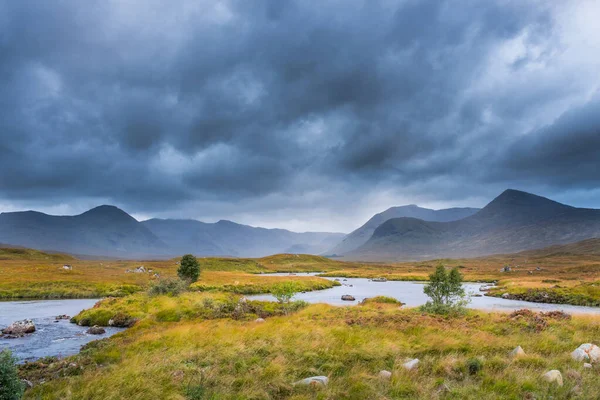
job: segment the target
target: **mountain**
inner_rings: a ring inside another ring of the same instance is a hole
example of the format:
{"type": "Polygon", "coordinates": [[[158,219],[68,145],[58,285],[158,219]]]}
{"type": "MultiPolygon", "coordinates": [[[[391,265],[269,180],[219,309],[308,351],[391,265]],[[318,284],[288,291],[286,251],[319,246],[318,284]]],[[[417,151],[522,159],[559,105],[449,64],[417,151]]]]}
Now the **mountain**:
{"type": "Polygon", "coordinates": [[[11,246],[24,246],[32,249],[57,251],[80,255],[101,257],[134,258],[167,257],[190,253],[198,255],[224,255],[248,257],[259,257],[284,252],[294,252],[299,251],[316,254],[324,251],[342,238],[344,234],[316,232],[297,233],[282,229],[257,228],[228,221],[220,221],[216,223],[205,223],[194,220],[165,220],[155,219],[139,222],[124,211],[114,206],[102,205],[77,216],[55,216],[33,211],[0,213],[0,243],[5,243],[11,246]]]}
{"type": "Polygon", "coordinates": [[[199,255],[224,255],[250,257],[259,257],[279,253],[295,253],[318,254],[324,251],[342,238],[344,234],[338,233],[314,232],[297,233],[282,229],[270,229],[248,226],[224,220],[213,223],[206,223],[194,220],[156,219],[150,219],[141,223],[173,249],[180,253],[193,253],[199,255]]]}
{"type": "Polygon", "coordinates": [[[0,242],[37,249],[59,251],[74,254],[131,258],[143,256],[164,254],[166,244],[157,237],[153,233],[124,211],[114,206],[102,205],[77,216],[55,216],[33,211],[0,213],[0,242]]]}
{"type": "Polygon", "coordinates": [[[397,218],[386,221],[377,228],[370,239],[362,246],[346,255],[349,259],[380,260],[417,260],[447,257],[471,257],[501,253],[512,253],[554,245],[570,243],[600,236],[600,210],[576,208],[525,192],[508,189],[480,211],[469,217],[457,221],[447,222],[431,222],[413,218],[397,218]]]}
{"type": "Polygon", "coordinates": [[[459,220],[475,214],[480,209],[474,208],[455,208],[436,210],[418,207],[417,205],[409,205],[405,206],[393,207],[375,215],[359,228],[344,237],[344,239],[333,248],[326,253],[339,255],[347,253],[360,247],[370,239],[377,227],[386,221],[390,219],[402,217],[408,217],[417,218],[425,221],[440,222],[445,222],[459,220]]]}

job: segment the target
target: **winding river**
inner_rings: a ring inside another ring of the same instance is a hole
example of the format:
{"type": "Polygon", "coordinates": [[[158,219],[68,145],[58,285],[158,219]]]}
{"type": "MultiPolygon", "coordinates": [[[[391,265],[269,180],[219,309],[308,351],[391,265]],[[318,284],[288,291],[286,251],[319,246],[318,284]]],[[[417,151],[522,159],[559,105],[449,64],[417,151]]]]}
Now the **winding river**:
{"type": "MultiPolygon", "coordinates": [[[[351,305],[356,304],[366,298],[378,296],[387,296],[395,298],[410,307],[419,306],[427,302],[428,298],[423,292],[424,282],[400,281],[374,282],[363,278],[325,278],[332,280],[338,279],[342,285],[327,289],[318,291],[299,293],[293,298],[297,300],[303,300],[310,303],[325,303],[335,305],[351,305]],[[356,301],[341,301],[341,295],[352,295],[356,301]]],[[[499,312],[509,312],[520,309],[526,308],[536,311],[560,310],[572,314],[600,314],[600,307],[590,307],[556,304],[526,302],[528,301],[513,300],[484,296],[472,296],[468,308],[499,312]]],[[[484,295],[478,290],[483,286],[488,286],[481,283],[465,283],[464,286],[467,292],[473,295],[484,295]]],[[[264,300],[275,300],[271,295],[254,295],[248,297],[249,299],[264,300]]],[[[296,276],[317,275],[314,273],[300,273],[296,276]]],[[[270,274],[271,275],[286,276],[288,273],[270,274]]]]}
{"type": "MultiPolygon", "coordinates": [[[[0,328],[10,325],[14,321],[25,319],[32,319],[36,326],[36,332],[21,338],[13,339],[0,338],[0,350],[8,347],[20,361],[33,360],[47,356],[66,356],[78,353],[81,346],[91,341],[111,336],[124,329],[107,327],[104,335],[91,335],[86,333],[87,328],[78,326],[66,320],[54,320],[57,315],[65,314],[72,316],[87,308],[93,307],[98,299],[77,299],[75,300],[52,300],[10,301],[0,302],[0,328]]],[[[354,305],[366,298],[382,295],[396,298],[410,307],[418,306],[424,304],[428,298],[423,292],[424,282],[395,281],[377,282],[360,278],[326,278],[331,280],[338,279],[342,285],[323,290],[297,294],[293,299],[306,301],[310,303],[326,303],[339,306],[354,305]],[[354,297],[356,301],[342,301],[341,296],[346,294],[354,297]]],[[[529,302],[482,296],[472,296],[468,307],[487,311],[508,312],[524,308],[539,311],[559,310],[573,314],[600,314],[600,308],[529,302]]],[[[466,283],[464,288],[473,295],[481,295],[479,288],[484,284],[466,283]]],[[[271,295],[254,295],[247,298],[261,300],[275,300],[271,295]]],[[[297,276],[315,275],[315,273],[303,274],[297,276]]],[[[273,275],[290,275],[288,274],[269,274],[273,275]]]]}
{"type": "Polygon", "coordinates": [[[16,301],[0,301],[0,328],[3,328],[18,320],[27,319],[32,319],[36,327],[36,331],[23,337],[14,339],[0,338],[0,350],[7,348],[21,361],[32,361],[47,356],[66,356],[78,353],[82,345],[94,340],[110,336],[124,329],[121,328],[105,328],[107,333],[100,335],[92,335],[86,333],[87,328],[70,323],[69,320],[59,320],[57,323],[55,317],[62,314],[75,315],[84,309],[91,308],[99,299],[77,299],[73,300],[38,300],[16,301]]]}

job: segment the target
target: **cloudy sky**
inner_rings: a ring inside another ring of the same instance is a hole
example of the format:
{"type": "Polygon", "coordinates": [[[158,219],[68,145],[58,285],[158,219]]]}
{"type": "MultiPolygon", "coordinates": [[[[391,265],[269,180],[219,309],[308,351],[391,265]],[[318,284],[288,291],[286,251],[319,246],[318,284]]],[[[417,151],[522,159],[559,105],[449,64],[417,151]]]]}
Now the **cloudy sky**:
{"type": "Polygon", "coordinates": [[[534,192],[577,206],[600,208],[600,2],[592,0],[553,1],[327,0],[320,1],[244,0],[204,1],[106,0],[0,0],[0,211],[31,209],[60,214],[74,214],[103,203],[117,205],[138,217],[186,217],[209,221],[224,219],[261,226],[306,230],[349,231],[388,206],[414,203],[435,208],[450,206],[482,206],[508,187],[534,192]]]}

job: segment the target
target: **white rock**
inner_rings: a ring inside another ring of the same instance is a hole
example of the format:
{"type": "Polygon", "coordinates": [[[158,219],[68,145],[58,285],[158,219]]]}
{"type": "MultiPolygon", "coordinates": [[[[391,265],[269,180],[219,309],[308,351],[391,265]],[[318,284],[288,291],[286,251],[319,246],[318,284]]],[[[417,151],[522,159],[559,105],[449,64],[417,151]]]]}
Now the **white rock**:
{"type": "Polygon", "coordinates": [[[385,370],[381,370],[378,375],[380,378],[390,380],[392,376],[392,373],[389,371],[385,370]]]}
{"type": "Polygon", "coordinates": [[[543,379],[548,382],[552,383],[554,382],[558,384],[559,386],[563,386],[563,380],[561,372],[557,370],[551,370],[542,375],[542,379],[543,379]]]}
{"type": "Polygon", "coordinates": [[[266,320],[262,318],[258,318],[254,321],[257,323],[264,323],[265,321],[266,320]]]}
{"type": "Polygon", "coordinates": [[[294,383],[294,385],[301,385],[320,386],[325,386],[328,384],[328,380],[330,380],[325,376],[313,376],[315,377],[311,377],[303,379],[294,383]]]}
{"type": "Polygon", "coordinates": [[[583,368],[590,369],[592,368],[592,364],[588,363],[584,363],[583,366],[583,368]]]}
{"type": "Polygon", "coordinates": [[[413,359],[403,364],[403,367],[408,370],[411,370],[417,367],[420,361],[419,359],[413,359]]]}
{"type": "Polygon", "coordinates": [[[592,363],[600,361],[600,348],[594,344],[586,343],[581,345],[571,353],[571,356],[574,360],[579,361],[589,360],[592,363]]]}
{"type": "Polygon", "coordinates": [[[518,346],[510,352],[510,356],[515,358],[518,357],[526,355],[526,354],[522,348],[521,346],[518,346]]]}

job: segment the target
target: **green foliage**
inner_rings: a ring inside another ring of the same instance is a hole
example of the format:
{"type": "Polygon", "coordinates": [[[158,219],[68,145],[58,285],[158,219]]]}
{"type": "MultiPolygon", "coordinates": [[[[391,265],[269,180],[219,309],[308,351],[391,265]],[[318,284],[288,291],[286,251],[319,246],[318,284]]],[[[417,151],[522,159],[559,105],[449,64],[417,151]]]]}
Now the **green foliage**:
{"type": "Polygon", "coordinates": [[[24,391],[24,386],[18,377],[18,373],[16,365],[16,360],[10,351],[5,349],[5,350],[0,351],[0,400],[20,400],[24,391]]]}
{"type": "Polygon", "coordinates": [[[472,358],[468,360],[467,361],[466,366],[467,370],[470,375],[476,375],[483,369],[483,365],[481,361],[477,358],[472,358]]]}
{"type": "Polygon", "coordinates": [[[290,302],[290,301],[295,295],[298,291],[298,285],[294,282],[289,281],[287,282],[283,282],[273,286],[271,290],[272,295],[276,298],[278,302],[282,304],[286,304],[290,302]]]}
{"type": "Polygon", "coordinates": [[[404,304],[400,301],[394,298],[386,296],[377,296],[370,298],[366,298],[360,303],[364,305],[369,304],[391,304],[402,305],[404,304]]]}
{"type": "Polygon", "coordinates": [[[200,273],[200,267],[198,261],[192,254],[187,254],[182,257],[177,273],[181,280],[187,280],[191,283],[195,282],[198,280],[200,273]]]}
{"type": "Polygon", "coordinates": [[[189,286],[188,282],[180,279],[168,278],[166,279],[161,279],[153,283],[148,290],[148,294],[151,296],[165,295],[172,296],[176,296],[186,291],[189,286]]]}
{"type": "Polygon", "coordinates": [[[422,306],[422,310],[433,313],[442,314],[458,313],[463,312],[465,307],[469,300],[462,286],[462,276],[456,266],[448,273],[445,267],[441,265],[437,267],[435,272],[430,275],[430,282],[424,287],[424,293],[432,299],[422,306]]]}

